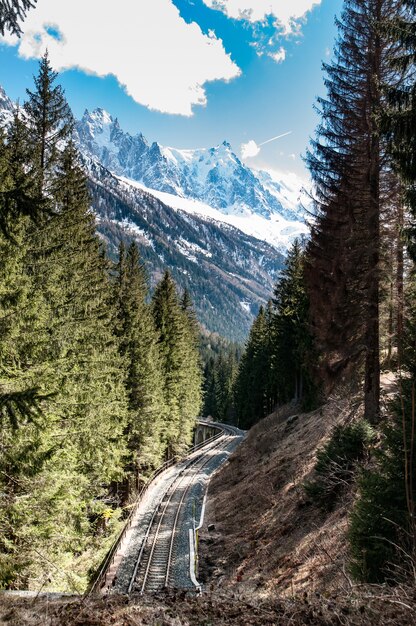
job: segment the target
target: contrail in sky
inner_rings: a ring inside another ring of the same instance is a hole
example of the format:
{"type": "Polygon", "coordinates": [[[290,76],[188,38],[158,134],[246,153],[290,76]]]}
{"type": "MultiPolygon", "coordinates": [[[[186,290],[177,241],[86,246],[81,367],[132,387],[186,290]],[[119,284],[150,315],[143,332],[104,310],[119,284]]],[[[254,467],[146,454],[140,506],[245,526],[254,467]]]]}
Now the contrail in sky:
{"type": "Polygon", "coordinates": [[[251,140],[247,143],[241,145],[241,153],[243,159],[257,156],[260,152],[261,147],[269,143],[289,135],[294,131],[290,131],[279,135],[259,144],[258,144],[253,140],[251,140]]]}
{"type": "Polygon", "coordinates": [[[259,144],[259,146],[262,146],[267,144],[276,140],[284,137],[289,135],[293,133],[293,131],[290,131],[272,138],[264,142],[259,144]]]}

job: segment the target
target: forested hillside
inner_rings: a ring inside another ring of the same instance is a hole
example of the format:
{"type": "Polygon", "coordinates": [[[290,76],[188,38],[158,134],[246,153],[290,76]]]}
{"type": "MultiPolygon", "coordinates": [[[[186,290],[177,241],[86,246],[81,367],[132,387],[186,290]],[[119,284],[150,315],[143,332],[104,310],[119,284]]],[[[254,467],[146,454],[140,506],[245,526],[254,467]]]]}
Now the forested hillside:
{"type": "Polygon", "coordinates": [[[0,136],[0,332],[0,587],[11,589],[56,589],[80,592],[84,589],[90,572],[95,568],[120,525],[124,506],[131,500],[146,476],[166,458],[182,453],[191,442],[193,427],[201,407],[202,373],[199,352],[199,331],[188,293],[179,295],[170,273],[166,271],[150,301],[143,263],[136,245],[120,246],[116,263],[109,262],[96,231],[87,182],[72,140],[73,118],[46,53],[41,62],[33,91],[29,91],[23,108],[15,112],[13,122],[0,136]]]}
{"type": "MultiPolygon", "coordinates": [[[[277,249],[226,224],[168,205],[140,187],[145,175],[154,181],[172,170],[197,179],[206,166],[207,151],[150,148],[141,136],[122,133],[114,119],[103,132],[82,138],[46,51],[24,105],[3,107],[8,121],[0,132],[0,590],[84,592],[107,551],[114,545],[111,580],[104,567],[100,590],[112,590],[104,604],[92,599],[57,602],[50,623],[203,625],[214,624],[415,624],[416,562],[416,0],[343,0],[334,50],[322,65],[325,94],[317,99],[318,126],[303,157],[312,181],[309,235],[294,242],[285,259],[277,249]],[[131,554],[115,541],[147,478],[166,461],[185,456],[199,415],[239,427],[223,427],[222,437],[194,453],[199,466],[177,464],[156,480],[159,499],[145,492],[146,511],[129,536],[131,554]],[[134,171],[138,143],[145,145],[137,185],[101,165],[121,165],[128,146],[128,174],[134,171]],[[142,600],[152,555],[168,557],[167,569],[155,565],[158,593],[142,600]],[[127,597],[115,593],[122,578],[120,560],[132,565],[127,597]],[[173,558],[186,570],[186,583],[168,573],[173,558]],[[237,452],[215,449],[220,439],[242,442],[237,452]],[[196,599],[197,577],[213,587],[196,599]],[[156,167],[148,171],[152,150],[157,151],[156,167]],[[173,526],[163,526],[165,512],[175,518],[173,526]],[[91,146],[82,156],[77,147],[83,141],[91,146]],[[150,557],[141,561],[149,539],[150,557]],[[215,475],[206,499],[208,477],[215,475]]],[[[271,2],[263,14],[259,4],[203,1],[204,20],[208,14],[251,33],[251,72],[258,59],[279,65],[296,53],[290,48],[318,2],[310,2],[305,14],[284,19],[271,2]],[[287,48],[265,48],[284,37],[287,48]]],[[[246,175],[214,176],[201,197],[215,192],[217,204],[230,186],[235,211],[249,188],[246,175]]],[[[19,21],[37,2],[0,2],[0,30],[21,35],[19,21]]],[[[257,143],[242,132],[241,152],[253,159],[271,142],[292,135],[293,130],[257,143]]],[[[205,44],[234,63],[213,30],[205,34],[205,44]]],[[[20,599],[6,616],[6,624],[33,609],[20,599]]],[[[174,12],[183,27],[201,27],[175,5],[174,12]]],[[[154,189],[183,191],[186,180],[177,189],[158,179],[154,189]]],[[[226,145],[215,154],[219,162],[231,152],[226,145]]]]}
{"type": "Polygon", "coordinates": [[[296,243],[289,255],[284,273],[267,308],[262,308],[253,325],[239,369],[235,387],[238,424],[248,427],[289,400],[305,409],[317,408],[335,397],[355,399],[351,415],[335,428],[331,437],[317,453],[314,479],[303,486],[307,497],[315,506],[331,511],[348,484],[357,486],[355,502],[349,504],[349,571],[356,580],[374,583],[413,583],[416,546],[415,504],[416,500],[415,377],[415,241],[416,225],[415,182],[415,91],[414,66],[416,17],[414,3],[395,0],[345,0],[342,14],[337,24],[339,34],[332,61],[323,65],[327,96],[317,100],[321,121],[306,157],[314,185],[315,216],[309,241],[303,246],[296,243]],[[380,403],[380,374],[383,369],[395,380],[393,399],[380,403]]]}

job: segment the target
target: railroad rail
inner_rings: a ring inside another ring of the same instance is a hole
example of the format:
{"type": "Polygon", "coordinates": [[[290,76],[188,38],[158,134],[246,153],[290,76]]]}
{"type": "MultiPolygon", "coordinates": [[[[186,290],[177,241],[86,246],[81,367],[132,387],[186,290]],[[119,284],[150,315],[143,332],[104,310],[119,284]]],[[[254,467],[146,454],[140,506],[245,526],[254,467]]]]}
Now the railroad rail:
{"type": "Polygon", "coordinates": [[[178,523],[181,518],[183,505],[189,493],[201,471],[212,459],[212,451],[219,447],[227,436],[223,434],[213,442],[186,466],[176,478],[165,495],[163,502],[155,511],[146,533],[127,592],[130,594],[134,589],[142,593],[156,591],[170,586],[169,582],[174,554],[178,523]]]}
{"type": "Polygon", "coordinates": [[[174,557],[176,532],[182,517],[181,513],[187,497],[198,476],[212,458],[213,451],[224,443],[227,438],[231,440],[241,435],[241,431],[235,427],[201,420],[198,424],[218,431],[215,435],[191,449],[185,459],[172,458],[151,475],[139,494],[138,498],[121,532],[103,561],[86,594],[90,595],[102,592],[106,585],[107,574],[113,565],[116,555],[124,541],[146,493],[157,477],[165,472],[174,465],[181,462],[181,468],[164,494],[161,502],[155,509],[146,529],[129,583],[122,592],[129,593],[136,589],[142,592],[156,590],[170,585],[169,577],[174,557]]]}

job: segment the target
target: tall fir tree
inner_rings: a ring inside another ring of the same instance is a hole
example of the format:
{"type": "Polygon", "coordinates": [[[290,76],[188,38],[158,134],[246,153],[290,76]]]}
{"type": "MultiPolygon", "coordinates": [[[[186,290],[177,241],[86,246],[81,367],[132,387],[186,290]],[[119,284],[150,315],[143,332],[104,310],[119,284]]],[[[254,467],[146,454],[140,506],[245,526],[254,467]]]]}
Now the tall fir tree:
{"type": "Polygon", "coordinates": [[[394,0],[345,0],[341,21],[337,23],[340,35],[335,51],[334,62],[324,65],[328,98],[319,100],[322,122],[318,128],[317,138],[307,159],[316,187],[316,203],[319,213],[309,249],[309,275],[312,322],[327,364],[337,378],[350,365],[364,364],[364,397],[366,417],[374,423],[380,418],[380,313],[382,266],[382,247],[381,226],[383,213],[388,207],[388,199],[384,195],[387,178],[391,174],[384,143],[380,137],[380,116],[383,105],[382,84],[391,78],[388,60],[396,52],[390,39],[382,34],[381,23],[397,11],[398,2],[394,0]],[[315,293],[328,291],[325,281],[332,285],[334,292],[333,305],[329,306],[323,320],[319,315],[320,306],[315,293]]]}
{"type": "Polygon", "coordinates": [[[62,86],[56,83],[58,74],[52,69],[47,50],[40,61],[38,75],[34,77],[35,87],[34,91],[27,90],[28,100],[24,106],[29,129],[30,139],[36,151],[34,162],[37,170],[39,189],[39,195],[49,197],[50,186],[56,164],[59,159],[59,144],[69,139],[73,128],[73,116],[66,100],[62,86]]]}
{"type": "Polygon", "coordinates": [[[309,408],[314,404],[316,391],[312,373],[313,351],[312,341],[309,326],[309,300],[306,292],[304,271],[305,259],[305,254],[299,241],[295,242],[288,255],[285,268],[275,288],[273,302],[273,312],[272,319],[273,335],[270,361],[274,377],[274,392],[275,400],[281,404],[292,400],[302,402],[305,408],[309,408]]]}
{"type": "Polygon", "coordinates": [[[157,343],[157,336],[150,307],[147,302],[148,290],[144,267],[141,261],[137,244],[133,242],[126,252],[123,244],[120,245],[115,284],[118,314],[117,319],[117,333],[120,339],[120,352],[124,359],[128,372],[126,383],[129,405],[126,431],[130,457],[129,468],[137,489],[140,473],[156,468],[160,463],[164,454],[163,437],[165,429],[166,411],[163,394],[163,381],[161,363],[157,343]]]}
{"type": "Polygon", "coordinates": [[[165,436],[168,456],[183,452],[191,441],[193,428],[200,411],[201,399],[202,375],[198,364],[199,358],[188,314],[183,309],[177,293],[176,287],[170,273],[166,271],[163,278],[157,286],[153,296],[153,312],[156,328],[159,334],[158,343],[161,357],[164,380],[164,391],[168,414],[167,419],[167,427],[165,436]]]}
{"type": "Polygon", "coordinates": [[[271,364],[266,357],[267,333],[271,331],[268,329],[264,307],[261,306],[258,314],[251,328],[245,351],[241,360],[235,387],[237,424],[243,428],[249,428],[267,414],[267,398],[266,393],[268,373],[271,364]]]}
{"type": "Polygon", "coordinates": [[[182,365],[185,380],[180,399],[181,411],[182,415],[181,420],[181,428],[182,436],[187,443],[191,441],[196,418],[200,417],[200,413],[202,406],[202,393],[203,377],[202,364],[200,356],[200,330],[190,294],[185,288],[181,301],[181,307],[185,334],[184,338],[186,355],[182,365]]]}
{"type": "MultiPolygon", "coordinates": [[[[351,568],[356,578],[369,582],[414,583],[416,556],[416,427],[415,403],[416,391],[416,292],[415,288],[416,236],[416,177],[415,156],[416,134],[414,125],[416,84],[414,76],[416,41],[416,8],[414,2],[406,1],[401,3],[398,13],[383,24],[384,32],[399,44],[398,54],[391,59],[392,69],[401,79],[395,86],[386,85],[388,100],[383,119],[383,127],[394,166],[401,179],[408,211],[407,223],[404,229],[405,220],[401,217],[400,226],[407,242],[407,251],[410,261],[406,276],[406,301],[402,309],[403,340],[399,343],[397,376],[399,389],[395,399],[390,403],[388,419],[383,423],[381,444],[375,452],[375,462],[364,472],[359,484],[359,492],[351,517],[349,532],[352,558],[351,568]]],[[[398,267],[405,262],[401,251],[398,256],[398,267]]],[[[403,278],[401,288],[403,293],[403,278]]]]}
{"type": "MultiPolygon", "coordinates": [[[[109,502],[115,509],[118,499],[111,499],[110,483],[122,477],[126,449],[123,437],[126,415],[123,363],[118,354],[118,343],[114,335],[114,318],[108,274],[108,264],[101,250],[89,204],[85,177],[79,166],[75,146],[54,143],[65,125],[67,107],[61,103],[64,118],[55,117],[45,136],[35,135],[36,119],[28,117],[29,131],[18,143],[19,122],[15,123],[7,149],[16,151],[20,145],[27,150],[19,162],[14,158],[6,182],[14,196],[16,222],[10,239],[2,249],[2,260],[12,259],[6,265],[10,278],[16,278],[13,296],[7,275],[0,275],[0,292],[5,293],[1,355],[2,391],[22,394],[31,390],[36,409],[2,431],[4,451],[1,470],[5,483],[6,506],[2,513],[1,524],[5,531],[1,552],[1,584],[16,588],[41,587],[51,581],[55,588],[80,590],[86,581],[85,563],[78,563],[77,556],[93,546],[108,514],[109,502]],[[48,211],[34,219],[23,203],[33,195],[35,207],[39,198],[48,204],[48,211]],[[39,157],[46,136],[44,169],[48,183],[47,187],[39,184],[41,168],[39,157]],[[19,308],[14,320],[13,311],[17,304],[19,308]],[[72,573],[64,571],[71,565],[72,573]]],[[[51,96],[45,89],[37,94],[47,106],[51,96]]],[[[20,416],[9,401],[14,415],[20,416]]]]}

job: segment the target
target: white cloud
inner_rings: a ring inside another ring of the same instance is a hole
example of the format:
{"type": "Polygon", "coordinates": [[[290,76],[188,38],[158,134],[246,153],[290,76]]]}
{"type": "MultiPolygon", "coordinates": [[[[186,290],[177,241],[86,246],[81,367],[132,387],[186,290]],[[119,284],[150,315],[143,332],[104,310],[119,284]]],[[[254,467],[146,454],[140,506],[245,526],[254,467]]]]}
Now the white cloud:
{"type": "Polygon", "coordinates": [[[281,63],[285,61],[286,57],[286,51],[284,47],[281,47],[277,52],[273,53],[269,53],[268,56],[272,58],[276,63],[281,63]]]}
{"type": "Polygon", "coordinates": [[[285,137],[292,134],[293,131],[289,131],[282,134],[273,137],[259,144],[257,144],[254,140],[250,140],[250,141],[241,145],[241,155],[243,159],[256,157],[261,151],[261,147],[265,145],[285,137]]]}
{"type": "Polygon", "coordinates": [[[243,159],[251,158],[257,156],[260,152],[260,148],[254,140],[250,140],[249,142],[241,145],[241,155],[243,159]]]}
{"type": "Polygon", "coordinates": [[[209,81],[222,80],[228,81],[240,75],[240,70],[226,52],[221,41],[212,32],[205,36],[196,23],[186,24],[171,0],[118,0],[116,7],[113,2],[98,0],[38,0],[36,8],[30,11],[24,25],[25,32],[20,40],[9,35],[0,40],[11,45],[17,45],[20,56],[27,58],[39,58],[48,46],[52,65],[59,71],[74,68],[102,77],[114,75],[127,92],[139,103],[152,109],[172,114],[191,115],[193,105],[205,105],[207,101],[204,85],[209,81]]]}
{"type": "Polygon", "coordinates": [[[223,11],[227,15],[232,18],[246,20],[252,22],[258,22],[263,20],[270,15],[274,16],[283,27],[286,33],[291,32],[296,26],[296,22],[315,6],[320,4],[322,0],[203,0],[204,3],[211,8],[223,11]]]}

